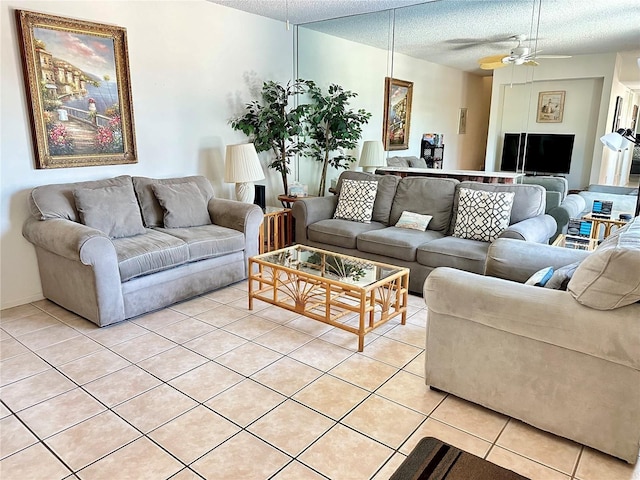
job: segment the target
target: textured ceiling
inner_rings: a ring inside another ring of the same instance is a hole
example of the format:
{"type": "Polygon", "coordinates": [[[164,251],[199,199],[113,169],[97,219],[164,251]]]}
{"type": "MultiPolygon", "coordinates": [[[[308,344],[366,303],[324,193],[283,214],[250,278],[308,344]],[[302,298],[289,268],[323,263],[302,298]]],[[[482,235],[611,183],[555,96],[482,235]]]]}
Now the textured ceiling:
{"type": "MultiPolygon", "coordinates": [[[[630,51],[638,51],[623,57],[631,63],[640,54],[640,4],[638,0],[438,0],[430,2],[419,2],[407,0],[209,0],[213,2],[282,21],[288,18],[291,23],[357,42],[385,49],[393,43],[395,51],[432,62],[480,74],[491,74],[478,69],[477,58],[508,52],[517,43],[507,39],[511,36],[523,34],[538,41],[526,45],[536,49],[542,55],[575,55],[630,51]]],[[[631,84],[635,80],[640,86],[640,69],[635,65],[636,79],[629,79],[631,84]]],[[[561,62],[557,59],[539,59],[545,62],[561,62]]]]}

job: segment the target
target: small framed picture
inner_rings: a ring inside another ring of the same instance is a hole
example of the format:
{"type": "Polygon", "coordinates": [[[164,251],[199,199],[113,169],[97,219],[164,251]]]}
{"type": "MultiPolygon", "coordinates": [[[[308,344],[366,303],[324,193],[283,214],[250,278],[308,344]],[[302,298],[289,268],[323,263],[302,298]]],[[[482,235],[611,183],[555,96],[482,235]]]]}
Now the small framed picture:
{"type": "Polygon", "coordinates": [[[547,91],[545,92],[540,92],[539,94],[536,123],[561,123],[563,120],[563,116],[566,91],[547,91]]]}
{"type": "Polygon", "coordinates": [[[466,134],[467,118],[467,108],[460,108],[459,111],[459,119],[458,130],[458,134],[466,134]]]}

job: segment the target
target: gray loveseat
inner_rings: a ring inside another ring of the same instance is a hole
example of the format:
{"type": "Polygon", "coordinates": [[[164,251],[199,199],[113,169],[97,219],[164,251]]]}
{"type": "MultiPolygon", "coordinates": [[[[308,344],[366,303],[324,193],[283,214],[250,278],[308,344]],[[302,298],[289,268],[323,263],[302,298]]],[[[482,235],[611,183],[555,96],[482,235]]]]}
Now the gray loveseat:
{"type": "Polygon", "coordinates": [[[482,274],[490,243],[486,242],[453,237],[452,233],[457,213],[457,199],[461,187],[474,190],[515,192],[509,227],[501,236],[515,239],[546,243],[556,230],[556,221],[545,213],[545,189],[537,185],[515,185],[493,184],[424,177],[400,177],[393,175],[377,175],[361,172],[347,171],[342,173],[336,186],[338,195],[334,196],[300,199],[293,204],[296,242],[319,248],[410,268],[410,291],[421,293],[425,278],[436,267],[447,266],[482,274]],[[360,180],[374,180],[378,183],[371,224],[333,218],[343,179],[360,180]],[[403,211],[408,211],[433,216],[426,231],[412,230],[395,226],[403,211]]]}
{"type": "Polygon", "coordinates": [[[44,297],[101,326],[124,320],[244,279],[247,275],[248,257],[258,253],[258,231],[264,215],[259,207],[235,201],[215,198],[211,184],[205,177],[197,176],[168,179],[153,179],[142,177],[121,176],[104,180],[42,186],[34,188],[29,197],[31,215],[24,223],[22,235],[35,246],[44,297]]]}
{"type": "Polygon", "coordinates": [[[640,286],[640,216],[633,221],[609,237],[592,254],[579,250],[498,239],[492,245],[488,253],[486,276],[444,268],[435,270],[425,282],[424,296],[428,309],[428,324],[426,342],[426,384],[508,415],[547,431],[576,441],[633,463],[637,461],[640,442],[640,286]],[[564,291],[522,284],[535,272],[549,266],[557,268],[580,261],[564,291]]]}

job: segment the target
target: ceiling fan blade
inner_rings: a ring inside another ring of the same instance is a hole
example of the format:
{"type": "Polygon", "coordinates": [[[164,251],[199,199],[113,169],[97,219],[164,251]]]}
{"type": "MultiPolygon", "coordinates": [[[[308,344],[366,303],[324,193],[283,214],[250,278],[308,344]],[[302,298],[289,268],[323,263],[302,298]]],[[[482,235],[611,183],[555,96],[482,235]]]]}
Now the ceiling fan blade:
{"type": "Polygon", "coordinates": [[[480,63],[480,68],[484,70],[492,70],[500,68],[507,66],[507,64],[503,63],[501,62],[502,61],[498,62],[480,63]]]}
{"type": "Polygon", "coordinates": [[[563,59],[572,58],[572,56],[570,55],[536,55],[535,58],[541,59],[539,58],[548,59],[563,59]]]}
{"type": "Polygon", "coordinates": [[[523,65],[532,66],[538,66],[539,64],[539,63],[533,60],[528,60],[524,62],[523,65]]]}
{"type": "Polygon", "coordinates": [[[478,60],[478,63],[482,64],[484,63],[488,63],[501,62],[504,57],[508,57],[510,55],[506,54],[499,54],[497,55],[496,55],[484,57],[478,60]]]}

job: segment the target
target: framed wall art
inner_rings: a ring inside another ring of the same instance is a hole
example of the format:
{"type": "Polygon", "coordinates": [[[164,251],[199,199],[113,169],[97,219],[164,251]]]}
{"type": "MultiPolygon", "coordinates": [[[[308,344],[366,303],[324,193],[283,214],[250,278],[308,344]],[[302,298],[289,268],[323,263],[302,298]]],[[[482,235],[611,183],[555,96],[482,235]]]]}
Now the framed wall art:
{"type": "Polygon", "coordinates": [[[563,117],[566,91],[546,91],[544,92],[539,92],[537,115],[536,123],[560,123],[563,121],[563,117]]]}
{"type": "Polygon", "coordinates": [[[19,34],[21,38],[22,56],[28,105],[31,119],[37,168],[55,168],[137,163],[128,58],[126,32],[124,28],[21,10],[16,10],[19,34]]]}
{"type": "Polygon", "coordinates": [[[383,131],[383,141],[385,150],[408,150],[410,127],[411,109],[413,82],[404,81],[387,77],[385,77],[385,86],[384,118],[383,131]]]}
{"type": "Polygon", "coordinates": [[[459,111],[459,115],[458,134],[466,134],[467,122],[467,108],[460,108],[459,111]]]}
{"type": "Polygon", "coordinates": [[[618,129],[619,131],[622,114],[623,99],[621,96],[617,96],[616,99],[612,129],[612,132],[617,132],[618,129]]]}

